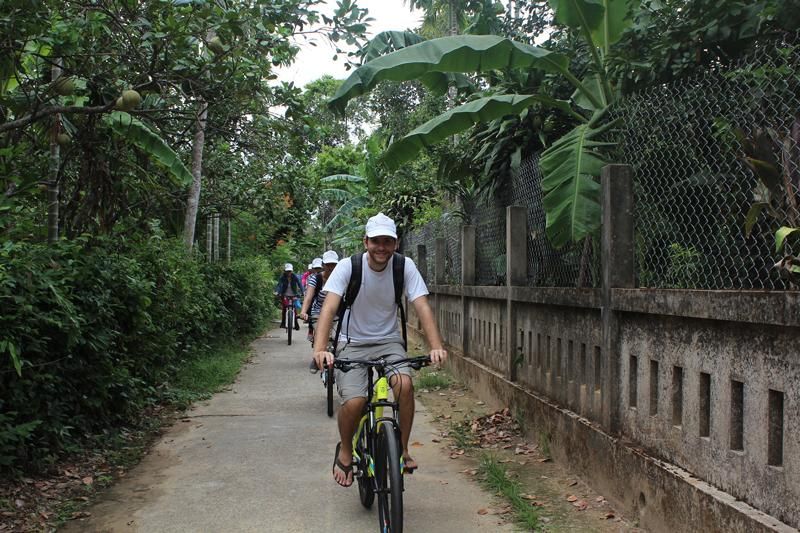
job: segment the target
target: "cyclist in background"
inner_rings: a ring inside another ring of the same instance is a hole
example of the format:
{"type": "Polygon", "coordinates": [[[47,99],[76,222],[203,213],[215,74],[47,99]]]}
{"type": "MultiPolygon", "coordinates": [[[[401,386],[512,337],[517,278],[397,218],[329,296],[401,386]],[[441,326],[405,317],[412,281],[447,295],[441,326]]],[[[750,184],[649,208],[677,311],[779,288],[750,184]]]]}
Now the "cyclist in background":
{"type": "MultiPolygon", "coordinates": [[[[279,279],[274,292],[275,296],[281,300],[282,317],[280,328],[286,327],[285,318],[286,320],[286,301],[291,302],[292,297],[303,297],[303,290],[301,282],[298,276],[293,273],[293,265],[287,262],[284,266],[284,273],[279,279]]],[[[299,323],[296,314],[294,329],[299,331],[299,323]]]]}
{"type": "Polygon", "coordinates": [[[306,290],[308,277],[313,273],[312,270],[312,264],[308,264],[306,271],[302,274],[301,278],[301,284],[304,290],[306,290]]]}
{"type": "MultiPolygon", "coordinates": [[[[315,273],[308,278],[307,293],[300,313],[300,317],[309,323],[309,341],[314,343],[314,324],[318,319],[321,308],[327,294],[323,288],[333,270],[339,261],[338,254],[332,250],[328,250],[323,254],[322,258],[317,258],[313,261],[319,261],[320,271],[315,273]]],[[[312,373],[316,373],[318,369],[316,362],[312,357],[309,369],[312,373]]]]}
{"type": "MultiPolygon", "coordinates": [[[[306,293],[306,299],[310,301],[308,309],[310,309],[310,305],[313,305],[313,300],[316,296],[315,292],[309,293],[308,290],[308,279],[314,279],[323,269],[323,259],[318,257],[313,259],[312,263],[309,266],[309,271],[302,281],[304,290],[306,293]]],[[[301,318],[308,323],[307,341],[313,342],[313,324],[309,319],[302,316],[304,312],[300,311],[300,318],[301,318]]],[[[306,307],[304,303],[304,310],[306,307]]]]}

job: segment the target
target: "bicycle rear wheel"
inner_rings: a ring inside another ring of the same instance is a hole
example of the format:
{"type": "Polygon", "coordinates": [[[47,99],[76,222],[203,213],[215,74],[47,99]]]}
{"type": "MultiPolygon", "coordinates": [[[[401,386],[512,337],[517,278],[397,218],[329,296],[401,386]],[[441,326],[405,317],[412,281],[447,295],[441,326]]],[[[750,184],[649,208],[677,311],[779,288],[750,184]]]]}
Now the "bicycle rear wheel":
{"type": "Polygon", "coordinates": [[[288,338],[288,345],[292,345],[292,334],[294,329],[295,317],[294,307],[293,304],[287,309],[286,314],[286,326],[288,338]]]}
{"type": "Polygon", "coordinates": [[[375,460],[375,466],[376,486],[378,494],[379,516],[379,525],[381,533],[403,533],[403,481],[401,472],[399,443],[394,425],[389,422],[381,422],[377,429],[378,439],[375,460]]]}

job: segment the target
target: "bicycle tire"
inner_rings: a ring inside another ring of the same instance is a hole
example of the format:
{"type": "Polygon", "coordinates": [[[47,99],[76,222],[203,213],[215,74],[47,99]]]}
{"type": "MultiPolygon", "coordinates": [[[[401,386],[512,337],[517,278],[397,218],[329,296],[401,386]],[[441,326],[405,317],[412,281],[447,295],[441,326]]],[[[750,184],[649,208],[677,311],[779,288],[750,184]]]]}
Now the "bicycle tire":
{"type": "Polygon", "coordinates": [[[367,472],[368,468],[367,464],[368,460],[368,455],[366,443],[367,436],[367,431],[362,431],[361,436],[357,445],[357,452],[362,462],[359,466],[359,471],[357,476],[357,480],[359,492],[359,498],[362,504],[366,509],[370,509],[373,504],[375,494],[373,484],[374,478],[369,476],[367,472]]]}
{"type": "Polygon", "coordinates": [[[399,443],[393,423],[387,422],[382,422],[377,426],[378,443],[376,451],[375,464],[376,487],[378,494],[379,516],[379,530],[383,533],[403,533],[403,481],[401,472],[399,443]]]}
{"type": "Polygon", "coordinates": [[[333,395],[334,373],[334,369],[331,365],[325,369],[326,375],[327,402],[327,415],[332,418],[334,411],[333,395]]]}
{"type": "Polygon", "coordinates": [[[295,321],[293,305],[292,307],[288,308],[286,312],[286,324],[288,339],[288,345],[292,345],[292,334],[294,327],[294,319],[295,321]]]}

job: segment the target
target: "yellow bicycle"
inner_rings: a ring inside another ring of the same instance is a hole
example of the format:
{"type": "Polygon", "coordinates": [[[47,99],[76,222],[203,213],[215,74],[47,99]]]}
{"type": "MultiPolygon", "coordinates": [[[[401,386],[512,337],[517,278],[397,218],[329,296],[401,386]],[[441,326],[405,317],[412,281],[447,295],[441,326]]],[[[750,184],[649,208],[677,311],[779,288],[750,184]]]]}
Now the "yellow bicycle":
{"type": "Polygon", "coordinates": [[[371,399],[366,406],[353,439],[353,472],[358,483],[360,502],[367,508],[371,508],[376,494],[378,499],[379,529],[380,533],[403,533],[403,476],[405,472],[401,445],[397,403],[389,400],[389,377],[398,367],[407,366],[418,369],[431,363],[429,355],[392,361],[381,359],[370,361],[339,359],[334,360],[334,367],[344,372],[359,366],[368,368],[368,395],[371,399]],[[387,416],[385,409],[392,410],[387,416]]]}

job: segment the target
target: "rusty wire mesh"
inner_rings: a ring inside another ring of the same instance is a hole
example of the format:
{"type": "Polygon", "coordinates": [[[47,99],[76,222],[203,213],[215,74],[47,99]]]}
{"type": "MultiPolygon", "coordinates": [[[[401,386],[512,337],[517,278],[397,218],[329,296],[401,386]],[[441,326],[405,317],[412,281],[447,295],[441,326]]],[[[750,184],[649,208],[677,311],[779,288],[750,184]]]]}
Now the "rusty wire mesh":
{"type": "Polygon", "coordinates": [[[615,115],[622,119],[620,160],[633,166],[634,172],[637,283],[642,287],[709,289],[787,289],[787,284],[772,266],[783,255],[776,252],[774,235],[779,226],[800,226],[800,68],[800,47],[797,37],[761,43],[751,55],[732,68],[654,88],[627,99],[618,107],[615,115]],[[754,172],[745,157],[772,161],[775,172],[754,172]],[[748,236],[745,224],[753,204],[764,203],[748,236]],[[757,145],[757,151],[747,147],[750,143],[757,145]]]}
{"type": "Polygon", "coordinates": [[[493,205],[478,204],[471,215],[471,219],[476,231],[476,285],[505,285],[506,281],[506,222],[505,209],[501,201],[493,205]]]}
{"type": "Polygon", "coordinates": [[[451,214],[447,214],[442,218],[443,228],[443,237],[445,238],[446,246],[445,273],[445,283],[453,285],[460,284],[462,279],[461,250],[461,220],[451,214]]]}
{"type": "Polygon", "coordinates": [[[434,283],[436,274],[435,270],[436,264],[436,240],[441,237],[444,241],[444,268],[443,283],[448,284],[459,284],[461,280],[461,221],[449,213],[440,218],[429,222],[408,232],[404,239],[405,244],[402,252],[419,264],[418,251],[417,245],[424,245],[426,252],[426,265],[427,277],[426,282],[430,284],[434,283]]]}
{"type": "Polygon", "coordinates": [[[575,287],[599,287],[599,254],[595,252],[596,248],[594,240],[577,244],[572,244],[558,250],[551,246],[545,234],[546,219],[542,204],[541,174],[537,154],[522,162],[518,171],[512,174],[510,197],[511,204],[525,207],[527,215],[527,285],[532,286],[575,287]]]}

